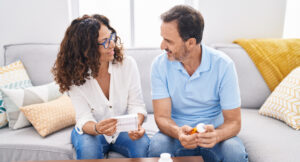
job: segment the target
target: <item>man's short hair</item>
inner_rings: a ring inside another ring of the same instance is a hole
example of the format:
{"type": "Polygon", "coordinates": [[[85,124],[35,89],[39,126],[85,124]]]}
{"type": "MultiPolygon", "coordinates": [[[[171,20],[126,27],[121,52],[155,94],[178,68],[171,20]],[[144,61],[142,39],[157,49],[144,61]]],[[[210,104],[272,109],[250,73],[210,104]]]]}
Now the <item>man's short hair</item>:
{"type": "Polygon", "coordinates": [[[202,16],[200,12],[196,10],[189,6],[181,5],[177,5],[172,8],[168,11],[162,14],[161,17],[162,21],[165,22],[177,21],[179,34],[183,41],[185,41],[189,39],[190,38],[195,38],[197,44],[201,42],[203,34],[204,25],[204,21],[202,16]]]}

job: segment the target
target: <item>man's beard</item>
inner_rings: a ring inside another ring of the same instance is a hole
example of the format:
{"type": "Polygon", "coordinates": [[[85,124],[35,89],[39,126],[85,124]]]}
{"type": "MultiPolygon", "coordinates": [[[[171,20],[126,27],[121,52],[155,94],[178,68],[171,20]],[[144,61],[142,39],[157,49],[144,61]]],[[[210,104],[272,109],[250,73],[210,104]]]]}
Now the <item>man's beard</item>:
{"type": "Polygon", "coordinates": [[[176,60],[180,62],[181,62],[187,58],[189,54],[187,47],[184,45],[183,44],[181,49],[183,49],[181,53],[181,55],[177,56],[179,55],[175,56],[177,55],[174,55],[175,59],[176,60]]]}

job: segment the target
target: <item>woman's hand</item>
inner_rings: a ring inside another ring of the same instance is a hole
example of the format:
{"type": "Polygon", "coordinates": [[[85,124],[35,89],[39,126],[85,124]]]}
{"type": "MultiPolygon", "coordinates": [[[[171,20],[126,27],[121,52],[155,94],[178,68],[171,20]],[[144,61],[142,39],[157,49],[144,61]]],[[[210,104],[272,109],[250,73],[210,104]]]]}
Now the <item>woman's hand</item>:
{"type": "Polygon", "coordinates": [[[145,129],[139,125],[138,128],[139,129],[134,131],[130,131],[129,130],[128,135],[132,140],[136,140],[141,138],[144,134],[145,133],[145,129]]]}
{"type": "Polygon", "coordinates": [[[112,119],[107,119],[100,121],[97,123],[96,124],[96,128],[95,128],[96,130],[95,131],[99,134],[104,134],[108,136],[113,136],[111,135],[115,134],[117,125],[117,119],[116,119],[110,118],[112,119]]]}

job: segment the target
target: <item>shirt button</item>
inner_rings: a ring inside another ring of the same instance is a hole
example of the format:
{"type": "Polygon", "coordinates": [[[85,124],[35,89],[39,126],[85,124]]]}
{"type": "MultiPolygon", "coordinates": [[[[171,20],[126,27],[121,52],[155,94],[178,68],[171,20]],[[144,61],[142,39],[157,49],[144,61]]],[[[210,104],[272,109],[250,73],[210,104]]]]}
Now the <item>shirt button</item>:
{"type": "Polygon", "coordinates": [[[109,108],[112,108],[112,106],[109,106],[109,108]]]}

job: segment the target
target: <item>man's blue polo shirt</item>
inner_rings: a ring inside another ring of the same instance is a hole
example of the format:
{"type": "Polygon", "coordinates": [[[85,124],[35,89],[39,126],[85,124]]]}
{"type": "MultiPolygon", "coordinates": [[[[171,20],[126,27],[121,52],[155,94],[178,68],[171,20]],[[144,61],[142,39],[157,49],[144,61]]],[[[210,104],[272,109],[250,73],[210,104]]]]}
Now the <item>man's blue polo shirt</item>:
{"type": "Polygon", "coordinates": [[[202,44],[202,57],[201,64],[193,74],[191,77],[180,62],[176,61],[169,61],[167,55],[168,54],[162,54],[155,58],[154,62],[152,64],[151,78],[152,90],[152,100],[167,98],[170,97],[172,102],[172,111],[171,116],[178,126],[188,125],[193,127],[200,122],[208,124],[212,124],[216,127],[220,126],[224,121],[222,113],[222,110],[228,110],[240,107],[241,103],[237,76],[234,63],[226,54],[206,46],[202,44]]]}

